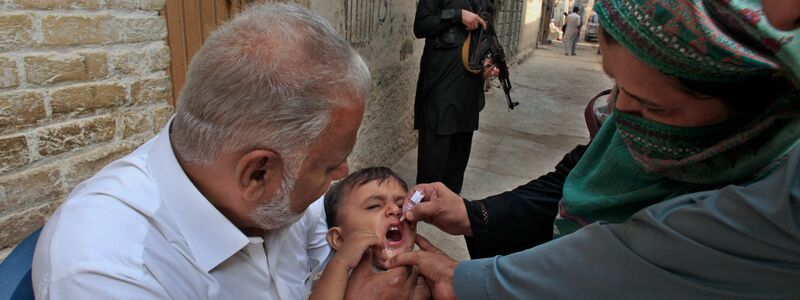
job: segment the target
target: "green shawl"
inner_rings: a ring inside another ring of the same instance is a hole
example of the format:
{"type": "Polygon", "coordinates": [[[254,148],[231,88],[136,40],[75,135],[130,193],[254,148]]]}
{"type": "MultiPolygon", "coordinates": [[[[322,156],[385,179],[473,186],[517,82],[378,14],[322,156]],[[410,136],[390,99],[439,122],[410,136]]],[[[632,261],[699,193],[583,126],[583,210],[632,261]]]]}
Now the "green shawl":
{"type": "MultiPolygon", "coordinates": [[[[683,194],[716,188],[729,184],[742,184],[765,175],[800,141],[799,95],[797,89],[790,93],[779,96],[765,111],[742,123],[713,125],[700,128],[681,128],[657,123],[615,111],[602,127],[579,162],[567,177],[554,226],[554,237],[563,236],[593,222],[600,221],[616,223],[626,221],[631,215],[647,206],[683,194]]],[[[782,71],[796,83],[798,77],[792,68],[781,69],[780,62],[795,62],[800,49],[796,39],[796,32],[782,33],[770,27],[763,18],[753,18],[753,14],[760,16],[760,10],[747,10],[755,1],[724,1],[707,7],[701,0],[598,0],[595,7],[605,31],[644,62],[669,75],[688,79],[715,82],[737,82],[782,71]],[[745,26],[759,29],[752,32],[762,32],[759,42],[765,42],[765,35],[781,42],[771,47],[772,51],[746,45],[728,34],[729,30],[748,32],[745,26]],[[731,12],[748,21],[738,22],[731,12]],[[728,27],[720,27],[725,24],[735,24],[728,27]]],[[[615,93],[611,96],[613,108],[615,93]]]]}

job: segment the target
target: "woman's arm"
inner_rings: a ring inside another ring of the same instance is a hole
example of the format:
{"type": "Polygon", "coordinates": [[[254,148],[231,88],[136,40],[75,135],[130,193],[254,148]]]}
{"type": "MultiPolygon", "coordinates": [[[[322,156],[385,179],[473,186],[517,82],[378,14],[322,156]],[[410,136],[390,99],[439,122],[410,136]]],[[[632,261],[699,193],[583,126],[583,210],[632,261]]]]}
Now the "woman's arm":
{"type": "Polygon", "coordinates": [[[515,252],[543,243],[552,239],[553,222],[562,193],[564,183],[568,174],[585,152],[586,146],[578,146],[566,155],[553,171],[511,191],[477,201],[467,201],[454,193],[441,183],[419,184],[409,189],[406,202],[416,190],[425,194],[423,202],[413,207],[405,216],[410,222],[425,221],[452,235],[466,235],[469,250],[472,258],[484,257],[515,252]]]}
{"type": "Polygon", "coordinates": [[[688,194],[653,205],[633,215],[630,221],[619,224],[594,223],[576,232],[540,246],[506,256],[462,262],[455,268],[452,285],[459,299],[513,299],[518,298],[565,299],[606,298],[693,299],[797,299],[800,294],[800,271],[800,225],[800,147],[790,155],[786,162],[766,178],[747,186],[730,185],[721,189],[688,194]]]}
{"type": "Polygon", "coordinates": [[[800,151],[798,147],[786,162],[766,178],[747,186],[730,185],[721,189],[688,194],[653,205],[633,215],[631,220],[620,224],[594,223],[564,237],[527,250],[509,255],[469,261],[456,262],[430,247],[421,247],[424,251],[399,254],[390,260],[389,266],[415,265],[434,287],[434,295],[456,295],[447,299],[645,299],[797,299],[800,294],[800,274],[797,270],[800,263],[800,151]]]}
{"type": "Polygon", "coordinates": [[[567,176],[581,158],[588,146],[580,145],[568,153],[564,157],[556,166],[555,170],[513,190],[479,200],[465,202],[472,231],[472,237],[465,237],[470,255],[473,259],[507,254],[517,252],[551,240],[553,229],[553,222],[558,210],[558,203],[562,196],[563,186],[567,176]]]}

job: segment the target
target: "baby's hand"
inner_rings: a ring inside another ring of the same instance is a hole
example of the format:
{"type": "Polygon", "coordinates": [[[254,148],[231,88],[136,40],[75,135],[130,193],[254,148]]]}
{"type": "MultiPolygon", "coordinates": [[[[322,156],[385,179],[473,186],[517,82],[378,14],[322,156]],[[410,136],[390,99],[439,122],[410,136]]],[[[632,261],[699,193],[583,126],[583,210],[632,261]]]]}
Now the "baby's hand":
{"type": "Polygon", "coordinates": [[[367,231],[358,231],[350,234],[346,237],[342,245],[333,258],[340,260],[345,266],[346,264],[348,270],[354,269],[360,261],[365,251],[371,247],[383,248],[382,244],[382,240],[377,237],[373,232],[367,231]]]}

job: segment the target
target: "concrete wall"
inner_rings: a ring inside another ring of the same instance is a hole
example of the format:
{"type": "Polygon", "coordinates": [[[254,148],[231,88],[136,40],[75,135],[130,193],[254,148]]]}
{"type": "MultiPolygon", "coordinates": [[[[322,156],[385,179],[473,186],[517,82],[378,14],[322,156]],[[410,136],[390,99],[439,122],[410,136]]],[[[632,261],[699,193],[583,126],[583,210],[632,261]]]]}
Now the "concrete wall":
{"type": "MultiPolygon", "coordinates": [[[[164,6],[164,0],[5,0],[0,3],[0,249],[12,246],[40,226],[76,184],[92,175],[105,164],[129,152],[158,131],[173,110],[165,101],[171,93],[170,81],[165,71],[169,64],[169,52],[165,42],[166,34],[165,20],[156,12],[164,6]]],[[[9,250],[0,250],[0,259],[9,250]]]]}
{"type": "Polygon", "coordinates": [[[537,46],[542,10],[542,0],[524,0],[522,24],[521,23],[520,36],[519,57],[527,55],[537,46]]]}
{"type": "MultiPolygon", "coordinates": [[[[349,161],[353,171],[363,167],[380,165],[389,166],[401,158],[405,153],[416,145],[416,133],[413,129],[413,102],[419,67],[419,62],[424,42],[414,37],[412,29],[416,5],[415,1],[372,0],[367,1],[349,0],[354,4],[371,2],[373,6],[361,7],[360,11],[365,14],[350,14],[357,16],[360,21],[357,25],[371,29],[368,42],[355,44],[356,48],[368,64],[373,80],[373,86],[371,96],[367,103],[363,122],[359,132],[358,141],[349,161]]],[[[346,6],[347,1],[309,0],[310,9],[321,15],[334,25],[339,31],[347,36],[348,27],[355,32],[353,24],[348,25],[346,6]]],[[[351,31],[351,42],[358,42],[354,39],[351,31]]]]}

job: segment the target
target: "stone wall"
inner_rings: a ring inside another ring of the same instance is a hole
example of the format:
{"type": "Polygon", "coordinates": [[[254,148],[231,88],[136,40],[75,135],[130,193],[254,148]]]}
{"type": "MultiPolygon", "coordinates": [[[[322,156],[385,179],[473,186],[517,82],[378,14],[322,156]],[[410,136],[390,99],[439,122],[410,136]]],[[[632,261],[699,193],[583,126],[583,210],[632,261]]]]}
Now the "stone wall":
{"type": "Polygon", "coordinates": [[[170,81],[166,72],[170,57],[165,41],[167,33],[165,19],[157,14],[166,0],[2,0],[0,4],[0,250],[0,259],[19,241],[41,225],[75,185],[89,177],[107,163],[126,154],[155,134],[171,115],[172,109],[166,101],[172,93],[170,81]]]}

